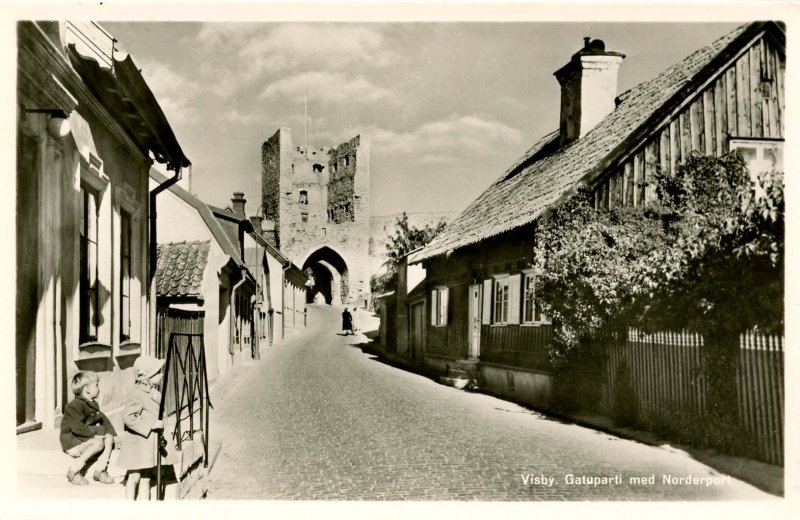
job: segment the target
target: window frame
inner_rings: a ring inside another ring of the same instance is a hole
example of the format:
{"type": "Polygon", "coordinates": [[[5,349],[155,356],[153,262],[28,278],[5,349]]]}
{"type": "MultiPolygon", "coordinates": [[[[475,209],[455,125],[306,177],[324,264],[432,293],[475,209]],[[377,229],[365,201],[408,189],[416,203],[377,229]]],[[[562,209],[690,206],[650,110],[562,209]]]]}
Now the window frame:
{"type": "Polygon", "coordinates": [[[100,224],[101,193],[86,183],[80,182],[79,228],[78,232],[79,250],[79,323],[78,344],[97,343],[100,339],[100,326],[98,318],[102,311],[100,304],[100,224]],[[89,200],[94,202],[93,230],[94,240],[89,237],[91,217],[89,200]],[[94,246],[93,283],[91,274],[92,268],[91,254],[89,249],[92,242],[94,246]]]}
{"type": "Polygon", "coordinates": [[[780,169],[775,165],[776,169],[784,170],[783,157],[785,141],[783,138],[761,138],[739,137],[731,137],[729,140],[729,152],[738,151],[745,160],[752,179],[755,181],[757,175],[764,172],[751,170],[751,164],[756,163],[756,164],[764,162],[764,152],[768,149],[777,149],[780,155],[779,160],[781,164],[780,169]],[[740,151],[746,148],[754,148],[756,151],[756,157],[752,163],[747,161],[747,157],[740,151]]]}
{"type": "Polygon", "coordinates": [[[491,317],[490,323],[494,326],[505,326],[510,324],[509,320],[510,316],[510,277],[509,273],[503,273],[492,276],[491,317]],[[498,288],[504,287],[504,301],[505,305],[498,301],[498,288]],[[500,309],[504,311],[504,319],[498,320],[498,303],[500,303],[500,309]]]}
{"type": "Polygon", "coordinates": [[[120,238],[119,257],[120,261],[119,278],[120,287],[119,310],[120,321],[119,328],[119,338],[120,342],[130,341],[132,336],[133,321],[132,316],[132,303],[133,253],[133,219],[129,212],[121,208],[120,213],[120,238]],[[127,315],[127,324],[125,319],[127,315]]]}
{"type": "Polygon", "coordinates": [[[431,325],[435,327],[446,327],[448,324],[449,300],[449,287],[442,285],[438,285],[433,288],[431,292],[432,295],[431,300],[431,325]]]}
{"type": "Polygon", "coordinates": [[[115,309],[114,324],[114,336],[118,342],[114,344],[115,355],[132,355],[140,352],[142,339],[146,334],[142,329],[147,319],[145,313],[146,299],[142,294],[143,274],[146,270],[146,249],[141,242],[141,206],[137,198],[136,190],[125,182],[114,186],[114,201],[113,208],[115,232],[114,241],[114,260],[115,284],[112,297],[115,309]],[[129,224],[129,253],[130,257],[128,281],[129,285],[128,298],[129,296],[128,333],[126,338],[124,332],[122,305],[123,305],[123,273],[122,250],[123,246],[122,229],[123,215],[127,217],[129,224]]]}
{"type": "Polygon", "coordinates": [[[520,291],[522,300],[522,312],[520,318],[520,324],[524,326],[538,326],[545,325],[550,323],[549,319],[541,310],[536,297],[536,274],[534,269],[526,269],[522,271],[522,282],[520,291]],[[532,319],[528,321],[527,317],[529,309],[528,288],[528,279],[533,280],[533,290],[532,305],[533,303],[532,319]]]}

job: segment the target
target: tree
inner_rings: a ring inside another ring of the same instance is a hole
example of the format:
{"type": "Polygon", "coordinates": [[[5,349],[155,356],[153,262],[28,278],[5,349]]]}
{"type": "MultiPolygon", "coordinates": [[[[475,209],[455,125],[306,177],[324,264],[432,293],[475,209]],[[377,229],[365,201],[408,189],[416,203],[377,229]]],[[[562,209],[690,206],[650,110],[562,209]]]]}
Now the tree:
{"type": "Polygon", "coordinates": [[[376,275],[371,278],[371,289],[373,294],[394,290],[395,278],[398,267],[403,257],[409,253],[428,244],[434,238],[443,231],[447,224],[444,220],[440,220],[436,225],[427,224],[420,228],[415,227],[409,223],[407,215],[404,211],[401,216],[396,218],[394,231],[388,238],[386,245],[384,265],[387,271],[381,275],[376,275]]]}
{"type": "Polygon", "coordinates": [[[386,260],[384,264],[390,271],[395,272],[402,258],[409,253],[428,244],[434,238],[443,231],[447,224],[444,220],[440,220],[436,225],[427,224],[420,228],[410,225],[407,214],[404,211],[401,217],[396,218],[394,234],[390,235],[386,247],[385,256],[386,260]]]}
{"type": "Polygon", "coordinates": [[[551,357],[556,367],[564,367],[597,344],[596,338],[609,337],[630,325],[650,330],[689,329],[704,336],[712,414],[729,417],[736,412],[736,394],[731,391],[740,332],[755,327],[778,333],[783,329],[783,280],[784,212],[783,181],[781,172],[765,172],[752,182],[743,159],[735,153],[719,158],[691,155],[673,176],[657,175],[654,182],[656,200],[642,207],[594,210],[589,191],[584,188],[537,225],[535,259],[539,274],[537,292],[547,313],[552,316],[554,339],[551,357]]]}

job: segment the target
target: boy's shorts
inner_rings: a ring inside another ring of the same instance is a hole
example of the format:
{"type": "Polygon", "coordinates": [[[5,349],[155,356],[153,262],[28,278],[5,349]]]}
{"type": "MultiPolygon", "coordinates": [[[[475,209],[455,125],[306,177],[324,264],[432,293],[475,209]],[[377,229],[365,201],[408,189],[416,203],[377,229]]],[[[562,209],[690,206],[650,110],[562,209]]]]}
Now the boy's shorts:
{"type": "Polygon", "coordinates": [[[66,451],[67,454],[74,458],[76,458],[83,454],[90,446],[98,442],[98,439],[103,439],[98,437],[94,437],[66,451]]]}

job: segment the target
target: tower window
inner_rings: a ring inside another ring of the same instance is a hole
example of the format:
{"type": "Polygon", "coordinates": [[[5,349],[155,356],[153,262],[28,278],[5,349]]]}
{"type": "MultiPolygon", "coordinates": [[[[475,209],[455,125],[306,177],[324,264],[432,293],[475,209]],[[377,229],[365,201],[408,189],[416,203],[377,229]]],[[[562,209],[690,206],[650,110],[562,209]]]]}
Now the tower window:
{"type": "Polygon", "coordinates": [[[299,204],[303,205],[307,205],[308,203],[308,198],[307,191],[303,190],[301,190],[299,194],[299,204]]]}
{"type": "Polygon", "coordinates": [[[313,171],[316,173],[320,173],[322,172],[324,168],[323,165],[319,164],[314,164],[313,167],[313,171]]]}
{"type": "Polygon", "coordinates": [[[346,168],[349,164],[349,156],[345,156],[343,160],[343,163],[346,168]]]}
{"type": "Polygon", "coordinates": [[[307,212],[303,212],[301,215],[301,221],[305,223],[306,222],[308,222],[308,214],[307,212]]]}

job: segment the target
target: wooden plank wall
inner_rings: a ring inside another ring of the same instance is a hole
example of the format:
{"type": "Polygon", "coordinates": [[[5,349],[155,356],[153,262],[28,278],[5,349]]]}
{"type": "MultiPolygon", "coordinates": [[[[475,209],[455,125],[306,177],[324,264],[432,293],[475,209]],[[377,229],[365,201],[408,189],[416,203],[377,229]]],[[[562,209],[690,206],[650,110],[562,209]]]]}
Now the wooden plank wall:
{"type": "Polygon", "coordinates": [[[548,359],[548,347],[551,340],[552,330],[551,325],[532,326],[510,325],[502,326],[482,325],[481,329],[480,350],[480,357],[481,361],[495,362],[545,371],[551,371],[548,359]]]}
{"type": "Polygon", "coordinates": [[[430,314],[426,315],[427,333],[425,352],[455,358],[465,358],[468,354],[468,332],[467,328],[468,314],[468,287],[465,283],[449,286],[447,326],[433,326],[430,322],[430,314]]]}
{"type": "MultiPolygon", "coordinates": [[[[664,419],[702,416],[707,410],[707,384],[702,375],[702,338],[696,334],[667,332],[641,336],[635,329],[629,329],[627,339],[609,348],[604,370],[602,397],[594,411],[611,417],[618,371],[623,364],[628,368],[640,419],[645,424],[654,419],[664,419]]],[[[759,460],[773,464],[783,465],[784,363],[784,338],[749,332],[740,336],[740,347],[735,390],[738,398],[740,423],[750,434],[753,445],[757,447],[759,460]]]]}
{"type": "Polygon", "coordinates": [[[774,45],[762,38],[700,93],[651,139],[620,165],[614,168],[603,182],[597,185],[595,193],[595,206],[605,208],[616,206],[638,206],[655,196],[654,189],[643,185],[653,179],[657,169],[672,175],[678,166],[694,151],[707,155],[721,156],[729,151],[729,139],[738,137],[761,138],[784,138],[785,89],[784,88],[785,57],[774,45]],[[762,91],[762,75],[771,81],[763,82],[768,88],[767,96],[762,91]]]}

